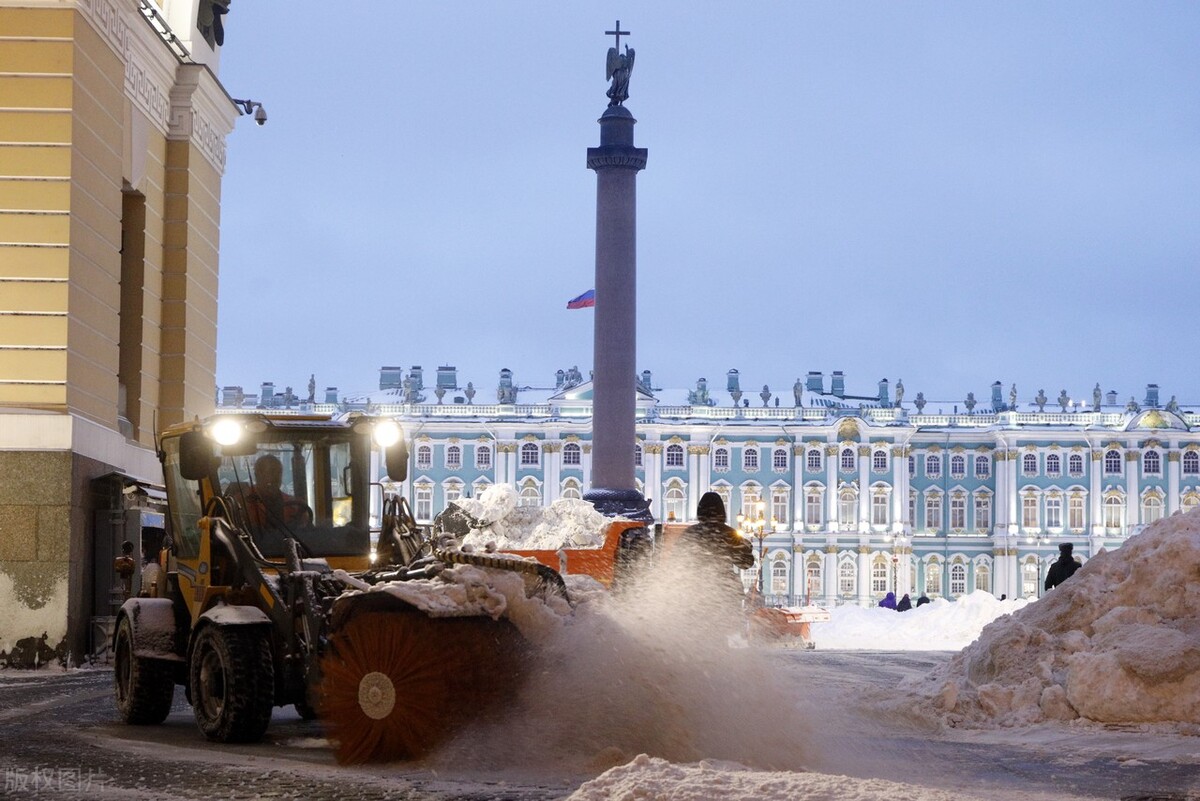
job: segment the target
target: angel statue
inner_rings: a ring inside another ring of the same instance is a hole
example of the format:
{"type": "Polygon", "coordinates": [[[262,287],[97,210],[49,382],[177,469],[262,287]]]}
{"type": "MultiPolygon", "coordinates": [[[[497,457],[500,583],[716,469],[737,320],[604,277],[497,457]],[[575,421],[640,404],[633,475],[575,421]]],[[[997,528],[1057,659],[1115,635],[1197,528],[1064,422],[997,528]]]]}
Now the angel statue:
{"type": "Polygon", "coordinates": [[[620,105],[629,97],[628,89],[629,79],[634,65],[635,51],[626,44],[624,56],[621,54],[617,47],[609,47],[606,66],[606,78],[613,82],[605,94],[610,98],[609,107],[620,105]]]}

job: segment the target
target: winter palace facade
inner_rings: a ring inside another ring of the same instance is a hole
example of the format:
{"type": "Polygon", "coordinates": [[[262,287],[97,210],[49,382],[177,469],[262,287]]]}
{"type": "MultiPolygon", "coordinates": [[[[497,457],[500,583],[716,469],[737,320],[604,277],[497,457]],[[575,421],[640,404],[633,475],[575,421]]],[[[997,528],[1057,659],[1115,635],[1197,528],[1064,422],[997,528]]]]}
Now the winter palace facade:
{"type": "MultiPolygon", "coordinates": [[[[1143,399],[1118,403],[1115,393],[1096,390],[1083,402],[1066,397],[1018,402],[1015,385],[1006,397],[998,381],[984,405],[969,395],[953,413],[928,413],[922,396],[904,401],[902,382],[892,390],[884,379],[874,396],[847,395],[843,374],[809,373],[784,400],[767,389],[743,394],[736,369],[728,372],[724,392],[710,391],[702,378],[694,390],[655,390],[648,371],[638,380],[636,476],[658,522],[689,521],[702,493],[712,490],[723,496],[732,519],[752,536],[766,573],[761,582],[768,600],[781,603],[872,604],[887,592],[953,598],[977,589],[1011,597],[1037,597],[1060,543],[1071,542],[1081,560],[1115,546],[1161,517],[1200,506],[1200,414],[1159,400],[1157,385],[1149,385],[1143,399]]],[[[332,387],[318,400],[311,380],[307,399],[264,383],[258,396],[227,386],[218,397],[219,410],[262,408],[333,413],[361,409],[397,417],[412,441],[409,479],[401,486],[419,521],[427,522],[450,501],[500,482],[515,484],[525,505],[581,496],[590,487],[590,384],[574,369],[559,372],[552,388],[517,387],[509,370],[502,371],[492,401],[476,403],[474,385],[459,388],[455,368],[442,366],[429,387],[420,368],[382,368],[379,391],[341,399],[332,387]]],[[[748,586],[759,583],[757,566],[744,576],[748,586]]]]}

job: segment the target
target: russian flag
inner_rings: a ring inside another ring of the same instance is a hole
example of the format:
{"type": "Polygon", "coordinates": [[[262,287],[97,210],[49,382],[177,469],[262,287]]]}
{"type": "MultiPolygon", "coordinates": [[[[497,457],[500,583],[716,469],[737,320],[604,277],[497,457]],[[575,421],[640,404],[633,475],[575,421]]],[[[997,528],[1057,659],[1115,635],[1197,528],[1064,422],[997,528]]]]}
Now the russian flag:
{"type": "Polygon", "coordinates": [[[589,289],[589,290],[567,302],[567,309],[579,309],[595,306],[595,289],[589,289]]]}

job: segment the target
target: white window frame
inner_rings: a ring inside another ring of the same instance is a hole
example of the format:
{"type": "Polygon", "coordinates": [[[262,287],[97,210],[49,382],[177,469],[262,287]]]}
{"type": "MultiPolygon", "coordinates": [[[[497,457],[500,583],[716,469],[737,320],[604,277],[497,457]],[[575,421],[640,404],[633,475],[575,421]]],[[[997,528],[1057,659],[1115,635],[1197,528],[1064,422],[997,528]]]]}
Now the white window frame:
{"type": "Polygon", "coordinates": [[[876,473],[886,473],[888,469],[888,455],[886,449],[876,449],[872,455],[872,470],[876,473]]]}
{"type": "Polygon", "coordinates": [[[885,560],[877,559],[872,561],[871,566],[871,591],[873,595],[882,596],[889,590],[889,566],[885,560]]]}
{"type": "Polygon", "coordinates": [[[433,517],[433,484],[426,482],[421,482],[414,485],[414,501],[413,512],[415,519],[419,522],[431,522],[433,517]]]}
{"type": "Polygon", "coordinates": [[[492,449],[490,445],[484,444],[475,445],[475,467],[479,470],[490,470],[492,467],[492,449]]]}
{"type": "Polygon", "coordinates": [[[1123,460],[1121,452],[1114,448],[1106,450],[1103,461],[1104,463],[1103,471],[1105,476],[1119,476],[1123,474],[1122,465],[1123,460]]]}
{"type": "Polygon", "coordinates": [[[805,525],[818,526],[824,522],[823,493],[809,489],[805,494],[805,525]]]}
{"type": "Polygon", "coordinates": [[[1163,500],[1158,494],[1148,494],[1142,498],[1141,511],[1142,523],[1148,525],[1162,519],[1164,512],[1164,505],[1163,500]]]}
{"type": "Polygon", "coordinates": [[[1162,458],[1160,453],[1155,450],[1148,450],[1143,453],[1142,464],[1142,471],[1144,476],[1160,476],[1162,472],[1162,458]]]}
{"type": "Polygon", "coordinates": [[[850,447],[846,447],[840,450],[839,461],[839,471],[845,473],[854,472],[858,470],[857,459],[854,449],[850,447]]]}
{"type": "Polygon", "coordinates": [[[977,494],[974,499],[975,529],[979,531],[988,531],[991,527],[991,496],[984,494],[977,494]]]}
{"type": "Polygon", "coordinates": [[[1022,528],[1029,530],[1033,530],[1040,529],[1040,517],[1039,500],[1037,496],[1033,494],[1025,494],[1021,496],[1021,512],[1022,528]]]}
{"type": "Polygon", "coordinates": [[[446,469],[451,470],[457,470],[462,468],[462,447],[457,444],[450,444],[445,447],[444,456],[444,461],[446,469]]]}
{"type": "Polygon", "coordinates": [[[934,532],[942,530],[943,523],[942,518],[943,508],[942,501],[942,497],[940,493],[931,493],[926,495],[924,507],[925,511],[925,529],[934,532]]]}
{"type": "Polygon", "coordinates": [[[775,473],[785,473],[788,469],[789,465],[788,458],[788,453],[786,448],[775,448],[772,453],[772,468],[775,473]]]}
{"type": "Polygon", "coordinates": [[[664,495],[664,513],[668,521],[682,521],[688,519],[686,491],[677,484],[673,483],[668,486],[664,495]]]}
{"type": "Polygon", "coordinates": [[[713,454],[713,471],[722,473],[730,471],[730,456],[729,449],[723,446],[714,449],[713,454]]]}
{"type": "Polygon", "coordinates": [[[683,446],[678,443],[670,443],[665,450],[665,466],[670,469],[680,469],[684,467],[685,463],[683,446]]]}
{"type": "Polygon", "coordinates": [[[872,525],[881,526],[886,526],[890,521],[890,497],[888,492],[880,487],[872,491],[872,500],[871,519],[872,525]]]}
{"type": "Polygon", "coordinates": [[[819,448],[809,448],[806,454],[806,469],[810,472],[821,472],[823,468],[822,454],[819,448]]]}
{"type": "Polygon", "coordinates": [[[975,456],[974,461],[974,470],[975,478],[982,479],[986,479],[990,478],[991,472],[991,458],[986,455],[980,454],[975,456]]]}
{"type": "Polygon", "coordinates": [[[1045,468],[1045,474],[1049,477],[1059,477],[1062,473],[1062,461],[1060,455],[1052,452],[1046,455],[1045,468]]]}
{"type": "Polygon", "coordinates": [[[953,454],[950,459],[950,477],[956,479],[961,479],[965,477],[966,473],[966,462],[965,457],[960,454],[953,454]]]}
{"type": "Polygon", "coordinates": [[[415,461],[416,469],[421,470],[426,470],[430,469],[432,465],[433,451],[432,445],[426,444],[419,444],[416,450],[415,461]]]}
{"type": "Polygon", "coordinates": [[[927,454],[925,458],[925,476],[928,478],[939,478],[941,475],[941,454],[933,453],[935,454],[927,454]]]}
{"type": "Polygon", "coordinates": [[[1062,529],[1063,525],[1063,509],[1062,496],[1052,494],[1046,496],[1044,506],[1045,525],[1047,529],[1058,530],[1062,529]]]}
{"type": "Polygon", "coordinates": [[[1068,506],[1068,528],[1072,531],[1083,531],[1086,524],[1086,507],[1085,498],[1080,495],[1073,495],[1069,497],[1068,506]]]}
{"type": "Polygon", "coordinates": [[[743,447],[742,458],[742,466],[743,472],[758,472],[760,468],[759,455],[759,448],[753,447],[743,447]]]}
{"type": "Polygon", "coordinates": [[[852,530],[857,527],[858,521],[858,502],[857,493],[851,489],[844,489],[839,491],[838,499],[839,505],[839,522],[843,530],[852,530]]]}
{"type": "Polygon", "coordinates": [[[1117,496],[1111,496],[1104,499],[1103,504],[1104,521],[1106,529],[1115,530],[1119,530],[1124,528],[1125,520],[1125,504],[1124,500],[1117,496]]]}
{"type": "Polygon", "coordinates": [[[776,524],[787,526],[790,516],[789,512],[790,508],[790,493],[788,489],[780,487],[771,489],[771,507],[770,512],[771,518],[776,524]]]}
{"type": "Polygon", "coordinates": [[[525,442],[520,446],[519,455],[519,463],[521,467],[540,467],[541,460],[540,459],[541,449],[536,442],[525,442]]]}
{"type": "Polygon", "coordinates": [[[1038,474],[1037,453],[1026,453],[1022,455],[1022,475],[1025,477],[1032,477],[1038,474]]]}
{"type": "Polygon", "coordinates": [[[562,456],[562,464],[565,466],[573,467],[582,465],[582,447],[577,442],[568,442],[563,445],[562,456]]]}
{"type": "Polygon", "coordinates": [[[857,591],[857,570],[855,564],[850,561],[841,561],[838,566],[838,585],[839,595],[846,598],[855,596],[857,591]]]}
{"type": "Polygon", "coordinates": [[[1181,459],[1181,471],[1183,475],[1200,475],[1200,452],[1191,450],[1183,452],[1181,459]]]}
{"type": "Polygon", "coordinates": [[[966,594],[967,580],[967,569],[965,565],[960,563],[951,564],[949,573],[950,579],[950,585],[949,589],[951,597],[956,598],[966,594]]]}
{"type": "Polygon", "coordinates": [[[953,531],[961,531],[966,529],[966,497],[962,494],[956,493],[951,495],[950,502],[950,529],[953,531]]]}
{"type": "Polygon", "coordinates": [[[1068,475],[1075,478],[1082,477],[1084,473],[1085,462],[1082,454],[1077,453],[1073,453],[1068,456],[1068,475]]]}

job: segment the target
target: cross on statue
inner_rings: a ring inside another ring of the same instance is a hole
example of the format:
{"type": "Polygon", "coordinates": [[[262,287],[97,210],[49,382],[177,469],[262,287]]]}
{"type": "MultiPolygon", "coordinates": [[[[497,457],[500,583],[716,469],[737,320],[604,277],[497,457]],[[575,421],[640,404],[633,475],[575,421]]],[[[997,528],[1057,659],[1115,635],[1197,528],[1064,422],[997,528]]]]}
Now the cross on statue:
{"type": "Polygon", "coordinates": [[[630,32],[621,30],[619,20],[616,20],[615,30],[605,32],[605,35],[615,35],[615,46],[619,52],[620,45],[619,40],[621,35],[631,35],[630,32]]]}

